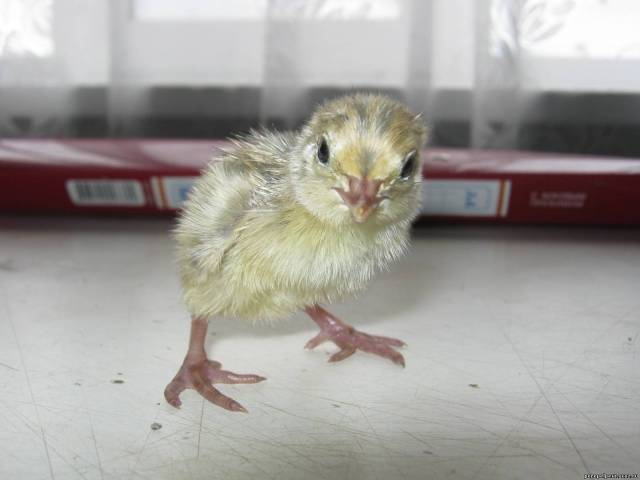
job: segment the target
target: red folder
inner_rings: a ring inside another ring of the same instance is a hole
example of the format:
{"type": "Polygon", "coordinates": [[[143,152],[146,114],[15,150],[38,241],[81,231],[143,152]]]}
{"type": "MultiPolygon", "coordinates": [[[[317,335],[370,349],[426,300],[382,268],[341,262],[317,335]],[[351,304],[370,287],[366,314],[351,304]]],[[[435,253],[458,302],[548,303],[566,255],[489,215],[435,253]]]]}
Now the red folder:
{"type": "MultiPolygon", "coordinates": [[[[595,157],[514,151],[500,151],[433,148],[425,150],[423,200],[422,213],[425,218],[459,221],[623,225],[640,225],[640,160],[609,157],[595,157]]],[[[202,140],[104,140],[0,139],[0,210],[14,212],[41,211],[100,213],[173,213],[179,208],[198,172],[217,155],[224,141],[202,140]]]]}

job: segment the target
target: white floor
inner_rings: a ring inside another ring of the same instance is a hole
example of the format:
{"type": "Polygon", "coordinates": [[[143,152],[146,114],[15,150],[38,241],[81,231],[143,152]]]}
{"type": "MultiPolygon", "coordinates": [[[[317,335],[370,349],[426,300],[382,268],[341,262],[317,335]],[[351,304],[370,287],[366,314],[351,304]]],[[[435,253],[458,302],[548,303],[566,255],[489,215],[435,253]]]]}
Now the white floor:
{"type": "Polygon", "coordinates": [[[584,473],[640,473],[640,231],[593,229],[460,227],[428,227],[417,231],[411,256],[378,279],[361,299],[335,306],[334,310],[362,330],[406,339],[406,370],[362,352],[338,364],[325,363],[332,346],[309,352],[301,348],[316,330],[311,321],[301,315],[274,327],[257,327],[228,320],[211,323],[210,352],[230,370],[265,375],[269,380],[258,385],[219,386],[249,409],[250,414],[230,413],[203,402],[193,391],[184,392],[181,411],[166,405],[161,392],[179,366],[186,345],[188,319],[180,303],[167,220],[99,220],[2,217],[0,221],[0,479],[419,479],[584,478],[584,473]]]}

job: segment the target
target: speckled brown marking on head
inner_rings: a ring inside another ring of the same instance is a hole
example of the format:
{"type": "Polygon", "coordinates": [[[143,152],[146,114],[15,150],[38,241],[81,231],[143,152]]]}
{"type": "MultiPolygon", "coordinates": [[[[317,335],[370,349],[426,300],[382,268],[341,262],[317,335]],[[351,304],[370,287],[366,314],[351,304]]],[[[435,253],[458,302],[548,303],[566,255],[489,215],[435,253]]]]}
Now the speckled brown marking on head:
{"type": "Polygon", "coordinates": [[[353,105],[355,113],[357,120],[357,126],[360,134],[365,135],[367,131],[370,126],[370,113],[368,109],[369,105],[364,102],[362,98],[358,98],[353,105]]]}
{"type": "Polygon", "coordinates": [[[379,134],[384,135],[388,131],[390,118],[392,112],[391,105],[382,103],[378,107],[378,111],[376,117],[376,122],[375,126],[379,134]]]}
{"type": "Polygon", "coordinates": [[[413,114],[400,104],[383,96],[357,94],[352,96],[326,102],[318,111],[312,128],[319,132],[327,132],[332,140],[329,148],[339,149],[333,160],[333,167],[338,173],[355,176],[363,176],[383,180],[398,176],[403,158],[412,150],[419,148],[422,141],[423,127],[413,114]]]}
{"type": "Polygon", "coordinates": [[[322,130],[339,130],[348,120],[348,115],[346,112],[338,111],[322,111],[317,118],[317,124],[316,128],[320,128],[322,130]]]}

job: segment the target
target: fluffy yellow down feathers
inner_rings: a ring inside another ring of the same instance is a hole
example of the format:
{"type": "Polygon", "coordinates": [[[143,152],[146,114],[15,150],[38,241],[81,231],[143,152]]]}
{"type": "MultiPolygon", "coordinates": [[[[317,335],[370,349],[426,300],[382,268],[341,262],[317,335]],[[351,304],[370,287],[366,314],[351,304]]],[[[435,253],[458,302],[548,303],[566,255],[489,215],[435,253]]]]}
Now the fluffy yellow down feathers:
{"type": "Polygon", "coordinates": [[[208,166],[196,183],[179,219],[175,234],[185,303],[192,316],[209,317],[216,314],[259,320],[272,320],[287,316],[310,305],[327,302],[362,290],[377,270],[384,269],[406,250],[411,222],[418,213],[421,181],[420,150],[427,136],[421,118],[388,97],[373,95],[351,95],[322,104],[300,131],[285,133],[255,131],[237,140],[208,166]],[[356,221],[352,210],[338,191],[349,189],[349,178],[364,178],[378,186],[379,202],[365,221],[356,221]]]}

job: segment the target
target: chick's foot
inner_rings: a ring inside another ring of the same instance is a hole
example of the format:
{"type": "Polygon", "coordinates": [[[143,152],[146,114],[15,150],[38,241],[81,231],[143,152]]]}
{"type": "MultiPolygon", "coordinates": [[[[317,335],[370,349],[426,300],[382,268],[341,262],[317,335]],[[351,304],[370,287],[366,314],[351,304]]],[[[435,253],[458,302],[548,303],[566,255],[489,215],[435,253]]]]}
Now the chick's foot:
{"type": "Polygon", "coordinates": [[[217,383],[229,384],[250,383],[257,383],[266,379],[258,375],[248,374],[238,374],[221,369],[221,363],[211,360],[205,358],[194,360],[187,358],[172,381],[168,384],[164,392],[165,397],[168,403],[175,407],[179,407],[181,403],[179,396],[182,391],[188,388],[194,389],[207,400],[227,410],[243,412],[247,411],[241,404],[219,392],[212,384],[217,383]]]}
{"type": "Polygon", "coordinates": [[[234,384],[243,383],[257,383],[266,379],[258,375],[248,374],[237,374],[221,369],[221,363],[207,359],[204,346],[208,322],[204,317],[192,317],[188,352],[178,372],[165,389],[164,394],[168,403],[177,408],[181,406],[180,393],[187,388],[195,389],[199,394],[212,403],[231,411],[247,412],[247,410],[240,404],[234,400],[224,395],[211,385],[215,383],[234,384]]]}
{"type": "Polygon", "coordinates": [[[407,345],[400,340],[388,337],[370,335],[359,331],[339,319],[318,305],[305,308],[306,313],[313,319],[320,328],[320,332],[306,344],[305,348],[311,349],[327,341],[332,341],[341,349],[329,358],[329,362],[334,362],[342,360],[352,355],[356,350],[360,350],[387,358],[398,365],[405,366],[404,357],[392,347],[402,347],[407,345]]]}

